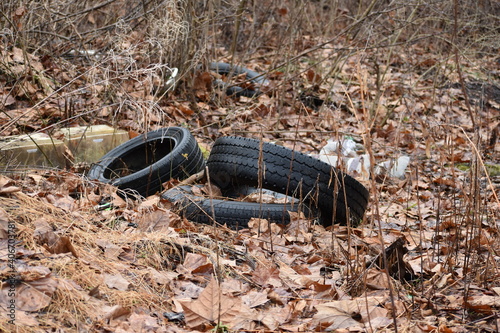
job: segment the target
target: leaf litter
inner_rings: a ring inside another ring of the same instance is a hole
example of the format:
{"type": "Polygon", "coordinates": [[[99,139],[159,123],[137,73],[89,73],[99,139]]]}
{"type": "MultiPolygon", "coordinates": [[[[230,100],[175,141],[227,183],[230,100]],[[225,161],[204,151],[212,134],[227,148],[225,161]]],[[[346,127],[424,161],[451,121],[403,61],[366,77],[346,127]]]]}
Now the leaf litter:
{"type": "MultiPolygon", "coordinates": [[[[498,167],[500,152],[498,141],[499,99],[493,84],[482,97],[476,83],[477,67],[464,65],[468,81],[467,88],[473,99],[486,98],[479,112],[479,137],[485,148],[479,155],[475,149],[476,132],[472,129],[461,87],[450,85],[436,88],[432,79],[418,73],[437,65],[434,57],[417,57],[427,53],[415,45],[413,52],[397,55],[386,78],[379,103],[367,110],[379,91],[373,63],[360,53],[348,57],[337,78],[326,77],[327,62],[315,69],[299,62],[294,78],[279,69],[270,74],[271,84],[258,99],[231,98],[213,88],[213,73],[198,73],[191,87],[197,103],[187,101],[179,92],[153,105],[146,72],[114,80],[111,85],[95,84],[90,86],[69,61],[49,62],[16,48],[0,50],[2,58],[15,76],[27,79],[10,90],[2,88],[0,102],[8,109],[0,114],[1,135],[15,135],[23,131],[37,131],[66,116],[64,109],[77,113],[93,108],[103,123],[116,115],[112,122],[132,133],[144,132],[137,119],[149,129],[186,123],[206,151],[217,136],[233,134],[260,138],[312,155],[318,155],[329,143],[349,140],[363,148],[350,158],[371,154],[376,165],[386,168],[373,178],[361,160],[345,168],[371,189],[370,208],[359,228],[335,226],[326,229],[296,213],[287,227],[254,218],[247,229],[236,232],[221,226],[196,225],[171,211],[169,204],[154,196],[138,202],[123,200],[112,186],[91,183],[73,170],[19,170],[0,175],[0,252],[2,284],[0,292],[0,331],[11,331],[7,315],[9,281],[15,281],[17,332],[82,329],[90,331],[163,332],[206,331],[223,327],[245,331],[315,331],[366,332],[398,330],[416,332],[467,332],[477,327],[486,331],[497,331],[500,302],[499,265],[499,178],[484,166],[498,167]],[[102,96],[113,83],[128,102],[118,106],[105,101],[102,96]],[[394,177],[392,166],[383,162],[400,160],[406,156],[411,161],[403,176],[394,177]],[[54,78],[67,87],[71,98],[52,95],[54,78]],[[10,244],[14,244],[15,279],[9,269],[10,244]],[[40,74],[39,80],[30,80],[31,71],[40,74]],[[37,105],[36,110],[26,103],[27,96],[37,105]],[[15,238],[10,236],[15,225],[15,238]]],[[[317,52],[327,58],[342,45],[331,44],[317,52]]],[[[270,66],[259,54],[248,65],[253,68],[270,66]]],[[[108,60],[117,68],[127,68],[124,60],[108,60]]],[[[495,59],[485,59],[477,61],[490,69],[495,59]]],[[[102,75],[95,67],[87,75],[102,75]]],[[[452,73],[446,80],[457,82],[452,73]]]]}

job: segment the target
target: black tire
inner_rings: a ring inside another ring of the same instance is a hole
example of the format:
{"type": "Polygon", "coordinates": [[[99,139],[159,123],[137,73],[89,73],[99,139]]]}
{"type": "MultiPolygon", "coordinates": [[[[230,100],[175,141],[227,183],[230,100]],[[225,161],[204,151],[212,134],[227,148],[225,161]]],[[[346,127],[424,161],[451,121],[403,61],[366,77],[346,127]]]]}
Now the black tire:
{"type": "Polygon", "coordinates": [[[192,186],[179,186],[166,191],[160,196],[173,204],[176,210],[189,220],[199,223],[208,224],[213,224],[214,216],[216,222],[235,230],[248,228],[248,223],[251,218],[261,218],[273,223],[288,224],[290,221],[289,211],[293,212],[302,211],[306,217],[314,217],[314,213],[304,205],[298,203],[288,204],[274,204],[236,201],[216,199],[211,199],[195,195],[192,190],[192,186]]]}
{"type": "Polygon", "coordinates": [[[132,190],[143,196],[151,195],[162,190],[162,184],[172,178],[181,180],[202,170],[204,166],[203,155],[195,139],[187,129],[178,127],[170,127],[149,132],[128,141],[118,146],[103,156],[99,162],[92,166],[88,173],[88,178],[113,185],[125,190],[132,190]]]}
{"type": "Polygon", "coordinates": [[[255,186],[259,185],[259,154],[262,159],[263,165],[263,177],[261,187],[301,199],[305,199],[319,208],[321,215],[321,221],[324,226],[328,226],[334,223],[347,224],[349,218],[352,225],[358,225],[363,216],[367,206],[369,193],[365,187],[353,178],[328,164],[312,157],[287,148],[269,143],[262,143],[258,140],[239,137],[221,137],[215,141],[207,163],[210,178],[213,183],[220,187],[224,194],[232,188],[244,185],[255,186]]]}
{"type": "MultiPolygon", "coordinates": [[[[234,76],[237,75],[246,74],[246,79],[255,85],[263,86],[264,85],[268,85],[269,81],[265,77],[260,74],[256,72],[240,66],[219,62],[213,62],[208,64],[208,70],[215,72],[219,74],[234,76]]],[[[261,91],[256,87],[252,89],[239,87],[240,86],[234,86],[226,88],[226,94],[229,96],[236,96],[238,97],[243,96],[252,98],[257,96],[261,94],[261,91]]],[[[228,85],[220,80],[216,80],[216,83],[223,88],[224,88],[228,85]]]]}

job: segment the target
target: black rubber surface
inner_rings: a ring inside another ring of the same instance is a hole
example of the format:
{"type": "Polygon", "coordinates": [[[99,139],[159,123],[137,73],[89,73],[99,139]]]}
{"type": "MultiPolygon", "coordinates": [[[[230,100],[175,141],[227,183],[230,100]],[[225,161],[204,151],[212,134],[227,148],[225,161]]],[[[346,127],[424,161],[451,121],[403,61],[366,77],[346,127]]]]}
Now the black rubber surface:
{"type": "Polygon", "coordinates": [[[226,224],[230,228],[236,230],[248,227],[248,223],[251,218],[259,218],[266,219],[270,222],[285,224],[290,223],[290,218],[289,211],[295,212],[300,209],[306,216],[310,216],[311,212],[306,206],[297,203],[291,204],[276,204],[235,201],[207,198],[194,195],[191,186],[180,186],[164,192],[161,197],[173,203],[179,212],[188,219],[195,222],[207,224],[212,224],[214,216],[216,222],[222,225],[226,224]]]}
{"type": "Polygon", "coordinates": [[[367,206],[369,193],[367,189],[352,177],[341,172],[330,165],[312,157],[287,148],[269,143],[263,143],[254,139],[230,136],[217,139],[214,144],[210,155],[207,164],[211,181],[222,189],[224,195],[233,188],[243,185],[257,186],[259,182],[259,157],[262,161],[262,187],[268,189],[301,199],[307,200],[318,207],[321,213],[321,223],[326,226],[336,223],[345,225],[350,219],[351,225],[358,225],[363,216],[367,206]]]}
{"type": "Polygon", "coordinates": [[[110,151],[88,171],[88,178],[102,182],[112,184],[122,189],[129,189],[137,191],[141,196],[148,196],[162,190],[162,183],[174,178],[180,180],[200,171],[204,166],[203,156],[195,139],[187,129],[178,127],[171,127],[149,132],[128,141],[110,151]]]}
{"type": "MultiPolygon", "coordinates": [[[[213,62],[208,64],[208,70],[224,75],[235,76],[243,74],[246,74],[246,79],[250,81],[252,84],[259,85],[268,85],[269,81],[260,74],[256,72],[240,66],[227,64],[222,62],[213,62]]],[[[233,95],[236,96],[255,97],[262,93],[257,87],[252,88],[254,89],[245,88],[238,86],[233,86],[226,89],[226,94],[229,96],[233,95]]],[[[224,89],[228,84],[223,82],[220,80],[216,80],[216,83],[224,89]]]]}

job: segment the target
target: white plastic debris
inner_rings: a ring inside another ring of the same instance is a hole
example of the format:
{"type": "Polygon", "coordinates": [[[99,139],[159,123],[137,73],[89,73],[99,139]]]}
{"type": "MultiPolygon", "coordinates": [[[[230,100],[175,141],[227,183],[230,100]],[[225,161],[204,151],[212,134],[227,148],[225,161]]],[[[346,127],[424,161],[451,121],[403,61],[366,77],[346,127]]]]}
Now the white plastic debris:
{"type": "Polygon", "coordinates": [[[356,149],[359,145],[353,140],[349,138],[340,141],[331,139],[328,140],[326,145],[322,148],[320,152],[320,156],[327,156],[334,155],[338,156],[339,155],[343,157],[353,157],[357,156],[356,149]]]}
{"type": "Polygon", "coordinates": [[[364,154],[352,158],[348,158],[346,161],[347,172],[352,174],[361,176],[365,179],[369,179],[370,165],[370,158],[369,154],[364,154]]]}
{"type": "MultiPolygon", "coordinates": [[[[340,167],[348,173],[364,180],[368,180],[370,175],[370,158],[369,154],[357,154],[361,151],[365,151],[363,145],[357,143],[349,137],[340,141],[339,140],[329,139],[324,147],[320,151],[318,159],[331,165],[336,167],[340,167]]],[[[376,175],[385,175],[396,178],[404,178],[405,172],[410,160],[409,156],[403,155],[396,159],[392,159],[378,163],[375,167],[374,171],[376,175]]]]}
{"type": "Polygon", "coordinates": [[[404,178],[405,172],[410,160],[409,156],[403,155],[396,159],[393,159],[379,163],[375,168],[375,174],[379,175],[380,174],[386,174],[391,177],[398,178],[404,178]]]}
{"type": "Polygon", "coordinates": [[[171,73],[169,79],[167,80],[165,85],[167,89],[174,89],[176,84],[176,79],[178,72],[178,68],[173,67],[173,68],[169,69],[171,70],[171,73]]]}
{"type": "Polygon", "coordinates": [[[81,50],[73,49],[69,51],[68,54],[72,56],[83,56],[92,57],[97,55],[98,54],[98,50],[81,50]]]}

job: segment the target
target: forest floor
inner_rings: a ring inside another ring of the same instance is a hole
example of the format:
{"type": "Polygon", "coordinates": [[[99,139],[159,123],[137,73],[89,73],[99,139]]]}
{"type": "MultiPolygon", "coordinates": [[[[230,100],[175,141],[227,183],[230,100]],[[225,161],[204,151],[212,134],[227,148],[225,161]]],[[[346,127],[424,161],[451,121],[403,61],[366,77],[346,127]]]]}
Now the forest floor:
{"type": "MultiPolygon", "coordinates": [[[[138,38],[134,33],[122,40],[119,49],[91,54],[44,55],[12,45],[0,46],[2,69],[0,76],[0,136],[40,132],[56,137],[60,127],[106,124],[127,131],[131,137],[162,127],[177,126],[188,128],[208,155],[216,138],[228,135],[251,137],[317,156],[328,141],[351,139],[358,144],[356,154],[369,154],[376,164],[406,156],[411,160],[402,177],[394,177],[385,169],[375,176],[372,169],[345,170],[370,190],[370,201],[362,222],[358,227],[334,225],[326,228],[295,213],[289,226],[252,221],[247,229],[235,231],[222,226],[196,224],[182,217],[158,194],[136,201],[120,198],[115,187],[90,180],[85,176],[86,165],[68,163],[65,167],[53,168],[7,164],[0,175],[0,274],[3,282],[0,297],[0,332],[172,332],[203,331],[290,332],[313,331],[364,332],[499,332],[500,296],[500,59],[497,54],[456,57],[452,51],[445,55],[432,44],[370,48],[350,53],[345,50],[350,41],[341,37],[332,41],[310,38],[296,45],[296,59],[277,50],[261,49],[241,65],[265,74],[269,82],[259,97],[230,97],[212,83],[218,74],[204,70],[183,72],[175,88],[158,94],[160,78],[142,59],[145,50],[132,43],[138,38]],[[111,204],[102,210],[102,202],[111,204]]],[[[216,61],[231,62],[227,49],[216,50],[216,61]]],[[[165,188],[176,185],[175,179],[165,184],[165,188]]]]}

